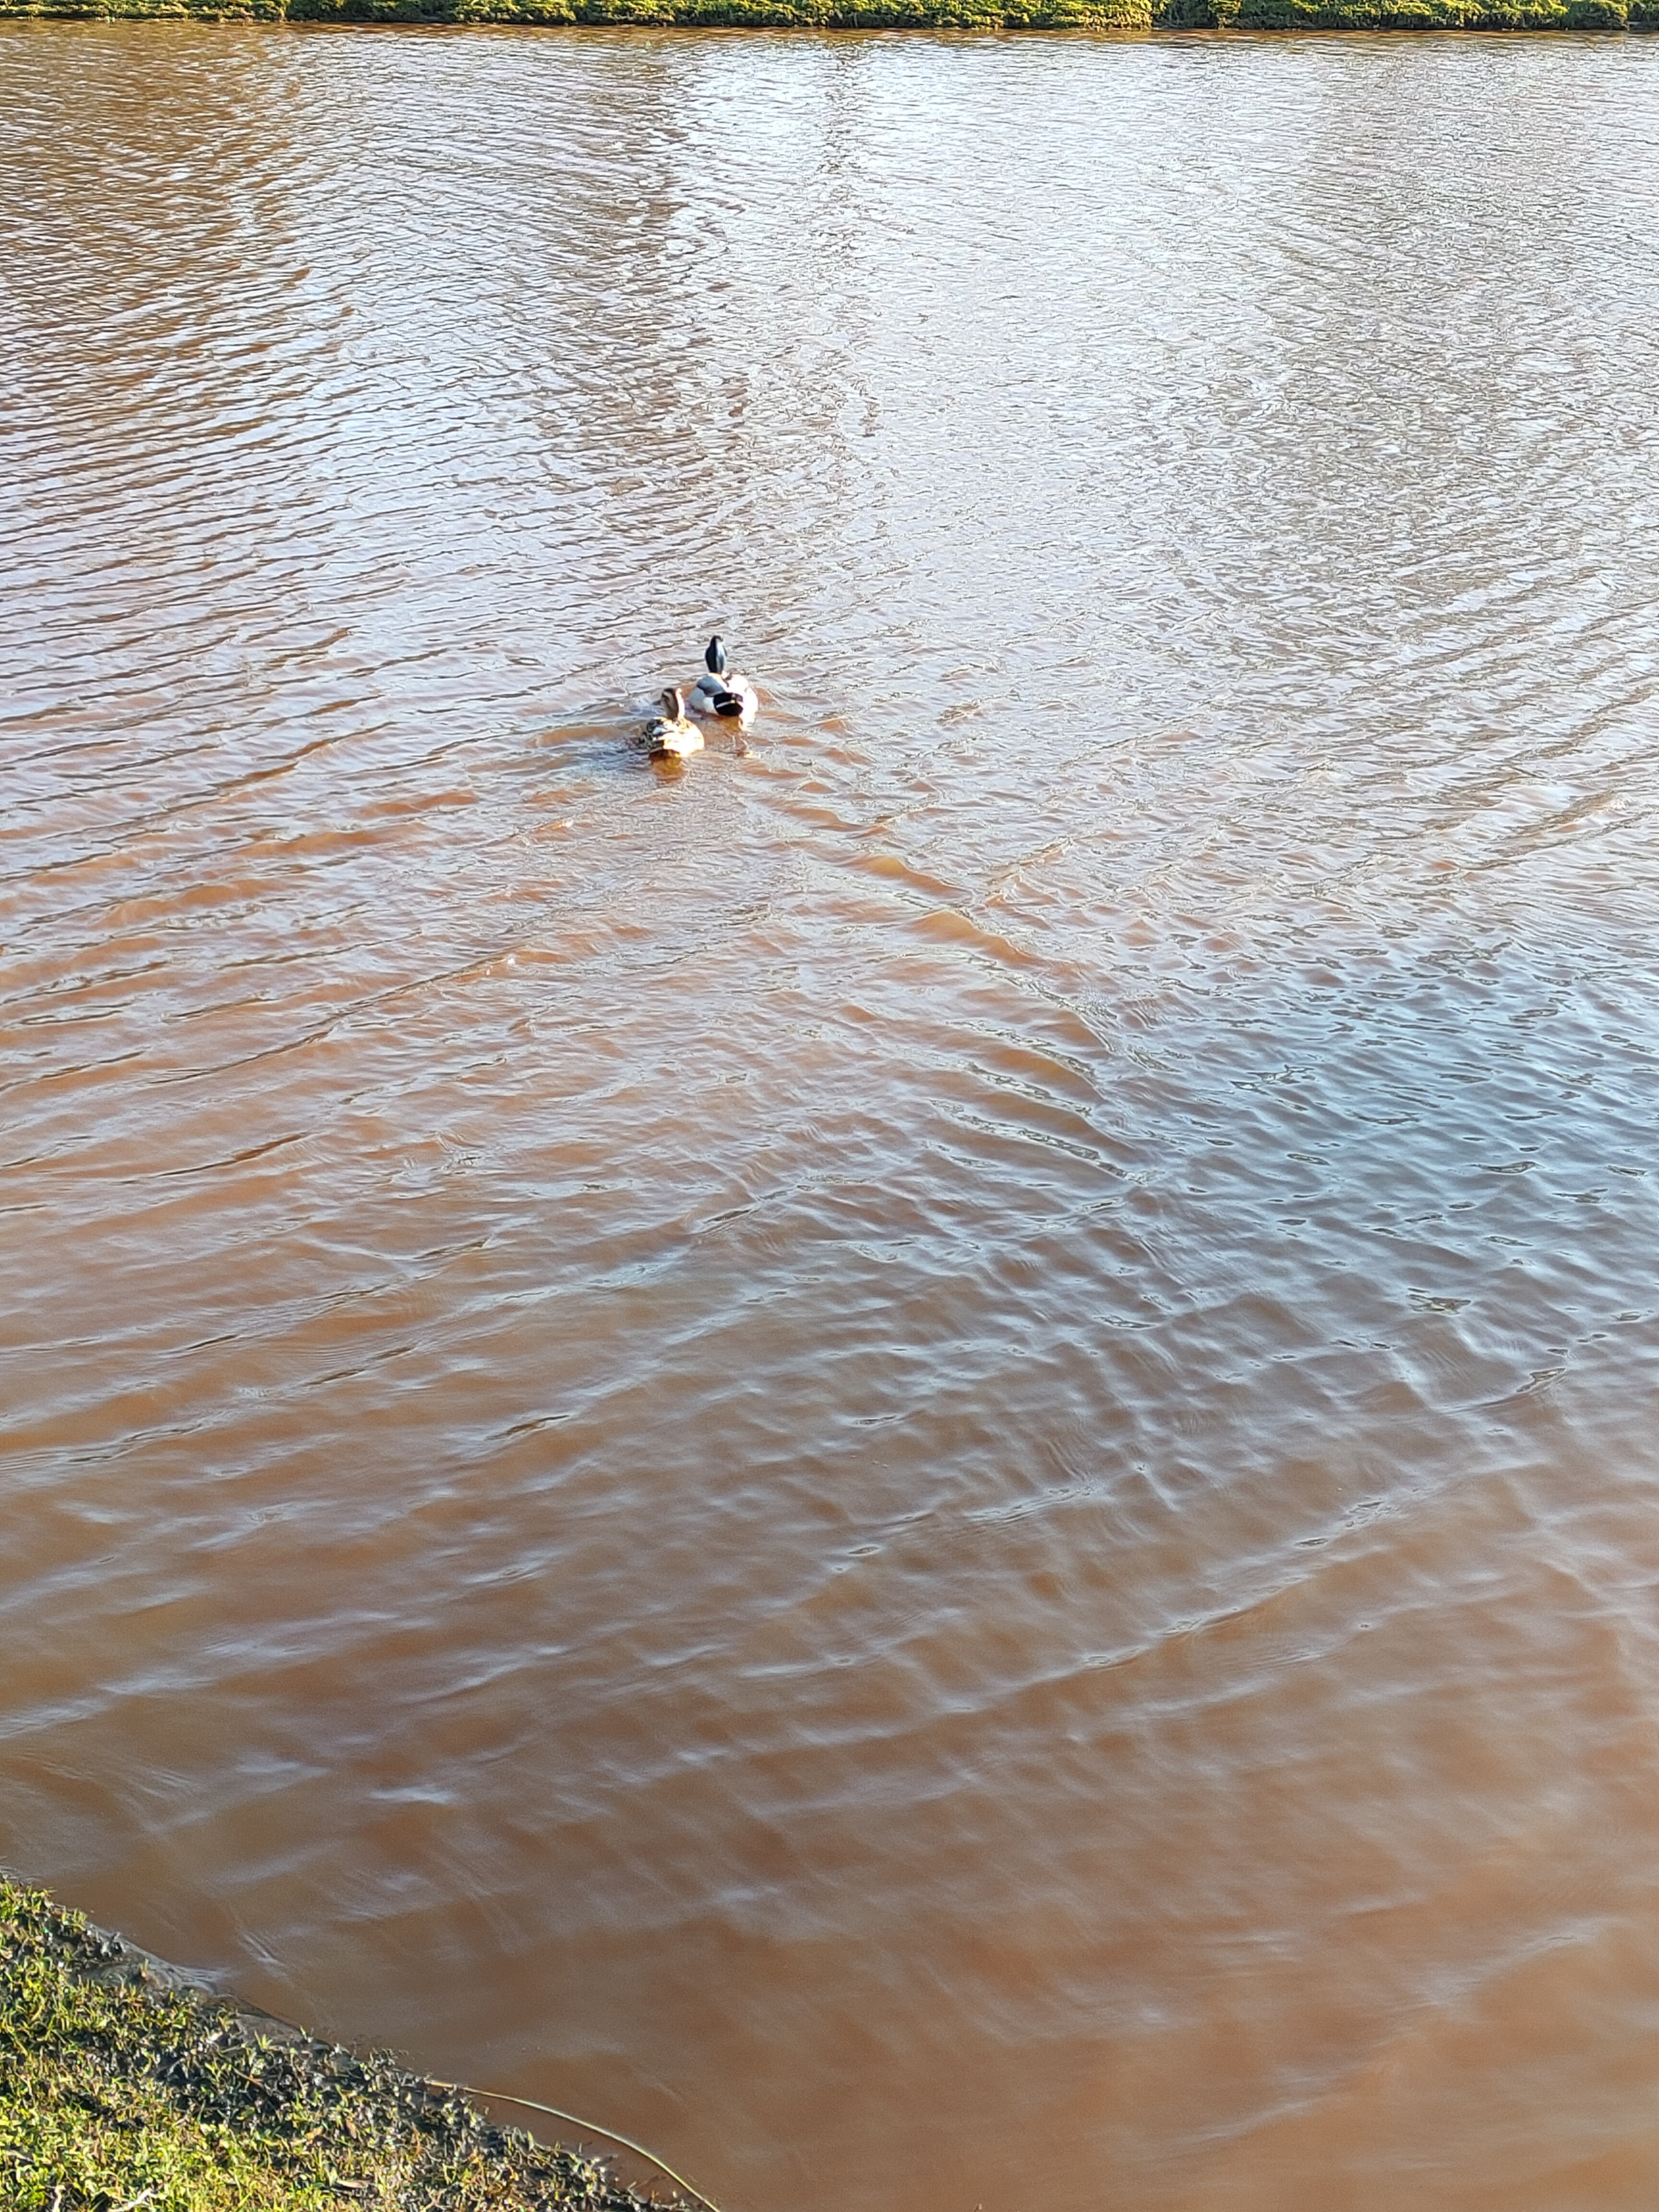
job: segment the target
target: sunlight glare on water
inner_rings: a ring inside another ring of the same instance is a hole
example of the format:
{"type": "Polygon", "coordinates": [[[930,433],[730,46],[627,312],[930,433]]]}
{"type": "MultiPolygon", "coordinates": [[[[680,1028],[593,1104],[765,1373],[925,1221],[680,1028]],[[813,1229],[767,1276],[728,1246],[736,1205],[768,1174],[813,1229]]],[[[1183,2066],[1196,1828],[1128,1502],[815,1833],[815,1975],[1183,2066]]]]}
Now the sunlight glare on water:
{"type": "Polygon", "coordinates": [[[255,27],[11,23],[0,31],[0,481],[6,487],[0,998],[8,1456],[0,1486],[0,1856],[143,1942],[311,2026],[625,2128],[737,2212],[1354,2212],[1650,2207],[1659,2195],[1659,1470],[1653,1161],[1659,630],[1659,45],[1640,41],[303,33],[255,27]],[[689,672],[717,626],[763,690],[757,730],[664,776],[629,750],[624,705],[689,672]]]}

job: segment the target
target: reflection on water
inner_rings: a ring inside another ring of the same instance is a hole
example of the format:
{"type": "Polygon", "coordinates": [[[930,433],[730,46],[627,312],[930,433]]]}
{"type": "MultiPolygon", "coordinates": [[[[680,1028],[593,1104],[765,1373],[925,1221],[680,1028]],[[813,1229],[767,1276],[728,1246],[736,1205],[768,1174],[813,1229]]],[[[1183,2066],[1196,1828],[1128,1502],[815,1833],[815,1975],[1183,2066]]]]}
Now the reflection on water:
{"type": "Polygon", "coordinates": [[[639,2133],[736,2212],[1602,2207],[1651,2203],[1659,1924],[1659,1474],[1652,1166],[1659,322],[1653,52],[1643,45],[325,34],[8,26],[0,234],[8,556],[0,986],[8,1309],[0,1856],[276,2009],[639,2133]],[[659,780],[629,754],[613,708],[681,671],[717,625],[757,665],[769,706],[750,746],[659,780]]]}

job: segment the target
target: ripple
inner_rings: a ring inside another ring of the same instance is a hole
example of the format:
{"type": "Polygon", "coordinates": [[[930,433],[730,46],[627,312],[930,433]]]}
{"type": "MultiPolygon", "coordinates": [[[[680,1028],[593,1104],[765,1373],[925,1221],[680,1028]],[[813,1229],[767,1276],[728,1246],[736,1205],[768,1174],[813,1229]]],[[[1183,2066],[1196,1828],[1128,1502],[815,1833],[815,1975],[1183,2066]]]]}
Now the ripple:
{"type": "Polygon", "coordinates": [[[13,22],[0,27],[0,345],[12,576],[0,708],[11,780],[0,837],[0,1022],[9,1310],[4,1857],[315,2026],[616,2119],[737,2204],[1019,2203],[1133,2208],[1626,2205],[1650,2197],[1653,1602],[1655,698],[1653,94],[1636,43],[386,33],[13,22]],[[740,640],[767,697],[750,747],[659,781],[626,748],[627,715],[715,627],[740,640]]]}

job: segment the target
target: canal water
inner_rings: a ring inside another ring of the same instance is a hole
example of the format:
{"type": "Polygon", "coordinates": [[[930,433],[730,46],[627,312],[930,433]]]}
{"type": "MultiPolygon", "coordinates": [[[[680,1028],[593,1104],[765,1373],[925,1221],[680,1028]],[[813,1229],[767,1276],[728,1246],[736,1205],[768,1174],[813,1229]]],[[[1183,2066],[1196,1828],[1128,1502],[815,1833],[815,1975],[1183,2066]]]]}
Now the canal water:
{"type": "Polygon", "coordinates": [[[9,1316],[0,1510],[0,1859],[272,2009],[453,2076],[569,2106],[648,2141],[731,2212],[1603,2212],[1659,2198],[1659,42],[413,33],[11,23],[0,34],[0,472],[5,509],[0,887],[0,1300],[9,1316]],[[765,701],[751,738],[661,774],[629,747],[627,704],[695,667],[717,628],[765,701]]]}

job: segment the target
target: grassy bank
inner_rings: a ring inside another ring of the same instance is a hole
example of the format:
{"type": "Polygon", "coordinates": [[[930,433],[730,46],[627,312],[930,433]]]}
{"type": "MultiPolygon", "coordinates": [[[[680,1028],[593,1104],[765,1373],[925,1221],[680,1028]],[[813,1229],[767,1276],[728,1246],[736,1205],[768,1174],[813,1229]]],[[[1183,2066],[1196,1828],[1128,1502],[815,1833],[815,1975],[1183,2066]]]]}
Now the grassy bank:
{"type": "Polygon", "coordinates": [[[1659,0],[1379,0],[1379,5],[1362,5],[1362,0],[1164,0],[1156,20],[1162,27],[1269,31],[1312,29],[1408,32],[1469,30],[1488,32],[1611,32],[1659,30],[1659,0]]]}
{"type": "Polygon", "coordinates": [[[453,2093],[411,2075],[382,2056],[361,2057],[213,1997],[47,1898],[0,1877],[0,2202],[11,2212],[331,2212],[355,2206],[390,2212],[641,2212],[647,2202],[587,2160],[495,2126],[453,2093]]]}
{"type": "Polygon", "coordinates": [[[434,25],[494,24],[772,27],[848,29],[1195,31],[1437,31],[1623,33],[1659,31],[1659,0],[0,0],[0,18],[194,18],[198,20],[434,25]]]}

